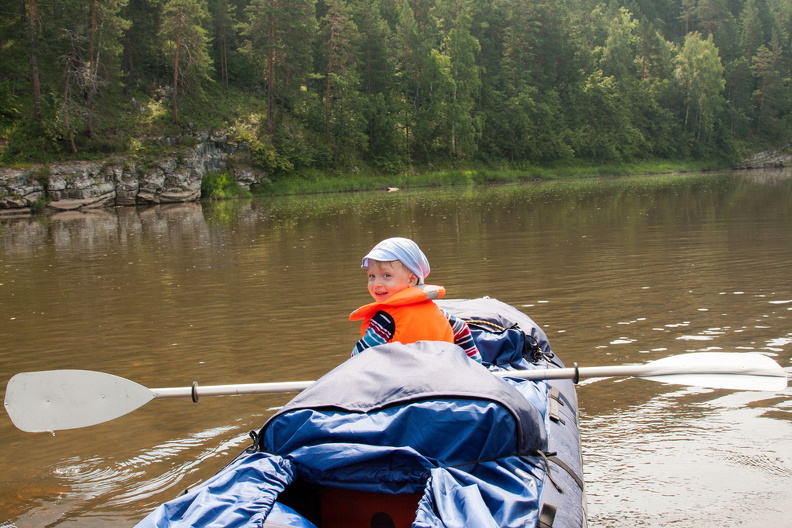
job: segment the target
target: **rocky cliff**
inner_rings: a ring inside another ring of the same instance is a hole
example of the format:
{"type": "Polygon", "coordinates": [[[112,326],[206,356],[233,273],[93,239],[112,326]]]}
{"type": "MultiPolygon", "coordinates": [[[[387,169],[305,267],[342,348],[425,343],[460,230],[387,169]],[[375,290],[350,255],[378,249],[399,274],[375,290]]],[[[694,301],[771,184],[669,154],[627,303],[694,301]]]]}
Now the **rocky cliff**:
{"type": "Polygon", "coordinates": [[[87,161],[61,162],[23,169],[0,169],[0,216],[29,214],[35,205],[45,205],[48,210],[59,211],[119,206],[193,202],[200,198],[202,180],[207,173],[229,171],[241,185],[249,189],[260,182],[262,175],[241,163],[232,162],[246,159],[246,146],[231,143],[224,134],[205,134],[196,138],[196,145],[152,161],[140,162],[130,158],[99,162],[87,161]]]}
{"type": "Polygon", "coordinates": [[[749,169],[781,168],[792,167],[792,142],[780,148],[761,152],[753,155],[746,159],[738,168],[749,169]]]}

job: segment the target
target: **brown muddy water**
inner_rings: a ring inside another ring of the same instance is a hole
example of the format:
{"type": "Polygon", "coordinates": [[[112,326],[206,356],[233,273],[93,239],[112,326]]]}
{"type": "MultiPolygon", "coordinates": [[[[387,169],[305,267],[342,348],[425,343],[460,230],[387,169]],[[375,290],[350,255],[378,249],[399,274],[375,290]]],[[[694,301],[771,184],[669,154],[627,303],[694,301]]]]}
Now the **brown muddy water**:
{"type": "MultiPolygon", "coordinates": [[[[633,364],[691,351],[757,351],[771,356],[792,373],[792,171],[749,171],[385,193],[298,197],[60,214],[46,219],[0,220],[0,393],[16,372],[55,369],[88,369],[115,374],[151,387],[313,380],[348,357],[358,326],[347,321],[348,312],[368,300],[360,259],[377,241],[394,235],[414,238],[428,255],[433,269],[429,282],[445,285],[449,298],[495,297],[526,312],[546,330],[554,351],[566,362],[586,366],[633,364]]],[[[625,528],[680,525],[701,528],[789,526],[792,509],[792,388],[780,394],[703,389],[632,379],[600,379],[579,385],[585,474],[591,527],[625,528]]],[[[154,507],[219,470],[249,443],[247,432],[258,427],[289,394],[154,401],[125,416],[100,425],[48,434],[19,432],[4,413],[0,417],[0,528],[132,526],[154,507]]]]}

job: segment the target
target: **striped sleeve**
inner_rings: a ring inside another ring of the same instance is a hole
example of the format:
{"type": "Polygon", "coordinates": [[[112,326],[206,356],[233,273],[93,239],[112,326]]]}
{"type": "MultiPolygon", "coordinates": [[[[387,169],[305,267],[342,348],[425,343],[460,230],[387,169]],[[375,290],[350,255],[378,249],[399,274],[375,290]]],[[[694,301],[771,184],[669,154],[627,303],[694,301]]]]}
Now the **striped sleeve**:
{"type": "Polygon", "coordinates": [[[387,343],[391,339],[395,332],[395,322],[391,316],[383,311],[378,311],[372,318],[365,333],[361,339],[357,341],[352,351],[352,357],[371,347],[387,343]]]}
{"type": "Polygon", "coordinates": [[[454,336],[454,343],[462,348],[469,358],[479,363],[482,363],[482,357],[474,342],[472,334],[466,322],[462,319],[450,314],[446,313],[453,330],[454,336]]]}

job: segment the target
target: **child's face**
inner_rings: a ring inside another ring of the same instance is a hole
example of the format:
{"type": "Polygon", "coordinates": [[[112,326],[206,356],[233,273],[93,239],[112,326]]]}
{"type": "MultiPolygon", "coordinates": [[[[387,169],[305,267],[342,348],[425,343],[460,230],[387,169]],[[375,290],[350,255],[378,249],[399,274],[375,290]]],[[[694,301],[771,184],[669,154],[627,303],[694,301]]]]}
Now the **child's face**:
{"type": "Polygon", "coordinates": [[[397,261],[382,262],[373,260],[369,260],[369,266],[367,270],[368,282],[368,290],[372,297],[376,301],[383,301],[388,299],[395,294],[411,286],[415,286],[418,282],[417,276],[406,268],[401,262],[397,261]]]}

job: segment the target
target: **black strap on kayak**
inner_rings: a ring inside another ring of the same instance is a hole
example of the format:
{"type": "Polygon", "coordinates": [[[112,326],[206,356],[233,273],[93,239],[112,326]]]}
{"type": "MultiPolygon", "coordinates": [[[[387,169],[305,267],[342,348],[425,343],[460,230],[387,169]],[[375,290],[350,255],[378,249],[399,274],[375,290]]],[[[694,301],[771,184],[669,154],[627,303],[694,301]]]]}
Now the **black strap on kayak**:
{"type": "Polygon", "coordinates": [[[542,457],[546,465],[546,471],[549,479],[559,493],[563,493],[563,489],[553,480],[550,468],[550,462],[553,462],[557,466],[562,469],[573,478],[581,490],[584,490],[584,482],[581,477],[577,475],[571,467],[557,457],[557,453],[553,452],[546,452],[538,450],[535,453],[542,457]]]}
{"type": "Polygon", "coordinates": [[[537,528],[552,528],[557,510],[556,506],[545,502],[542,506],[537,524],[537,528]]]}
{"type": "Polygon", "coordinates": [[[257,430],[250,430],[249,435],[250,439],[251,437],[252,443],[249,447],[244,450],[247,452],[251,452],[264,451],[262,444],[261,446],[262,439],[259,434],[257,430]]]}

